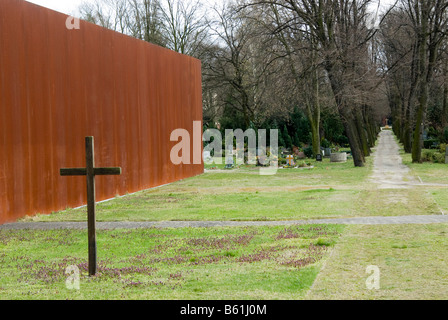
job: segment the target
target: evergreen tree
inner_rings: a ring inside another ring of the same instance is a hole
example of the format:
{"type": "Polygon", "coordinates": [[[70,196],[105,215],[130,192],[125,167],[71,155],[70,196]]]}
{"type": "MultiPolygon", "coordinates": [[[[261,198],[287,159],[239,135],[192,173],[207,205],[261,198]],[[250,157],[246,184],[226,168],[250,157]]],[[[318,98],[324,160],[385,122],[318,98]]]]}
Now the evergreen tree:
{"type": "Polygon", "coordinates": [[[283,128],[283,130],[282,134],[286,149],[287,148],[292,148],[292,140],[288,132],[286,124],[285,124],[283,128]]]}

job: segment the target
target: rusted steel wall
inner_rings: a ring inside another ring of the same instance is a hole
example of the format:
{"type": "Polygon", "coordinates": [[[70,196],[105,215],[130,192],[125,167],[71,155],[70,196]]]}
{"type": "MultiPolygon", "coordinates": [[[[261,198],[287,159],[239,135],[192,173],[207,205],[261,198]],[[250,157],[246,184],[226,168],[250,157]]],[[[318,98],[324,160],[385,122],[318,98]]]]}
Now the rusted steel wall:
{"type": "Polygon", "coordinates": [[[84,177],[60,177],[59,168],[85,167],[85,136],[95,136],[95,166],[120,166],[124,170],[121,176],[97,177],[97,201],[157,186],[202,173],[204,165],[173,165],[170,160],[170,150],[177,142],[170,142],[171,131],[178,128],[186,129],[193,135],[193,121],[202,121],[201,65],[199,60],[81,21],[79,29],[67,30],[66,21],[68,16],[21,0],[0,0],[0,223],[10,222],[26,215],[43,214],[86,204],[86,183],[84,177]]]}

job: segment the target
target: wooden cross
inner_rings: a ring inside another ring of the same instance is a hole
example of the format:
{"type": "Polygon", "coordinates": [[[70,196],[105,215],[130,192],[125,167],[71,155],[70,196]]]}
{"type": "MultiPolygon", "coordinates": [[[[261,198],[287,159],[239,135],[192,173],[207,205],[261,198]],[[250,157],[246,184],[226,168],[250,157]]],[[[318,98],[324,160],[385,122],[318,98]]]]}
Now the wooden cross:
{"type": "Polygon", "coordinates": [[[95,180],[95,175],[121,175],[121,168],[95,168],[94,159],[94,137],[86,137],[85,141],[86,151],[86,168],[66,168],[60,170],[60,176],[87,176],[87,202],[88,224],[88,235],[89,269],[89,275],[92,276],[96,274],[97,267],[96,254],[97,256],[96,243],[96,232],[95,225],[96,219],[95,180]]]}

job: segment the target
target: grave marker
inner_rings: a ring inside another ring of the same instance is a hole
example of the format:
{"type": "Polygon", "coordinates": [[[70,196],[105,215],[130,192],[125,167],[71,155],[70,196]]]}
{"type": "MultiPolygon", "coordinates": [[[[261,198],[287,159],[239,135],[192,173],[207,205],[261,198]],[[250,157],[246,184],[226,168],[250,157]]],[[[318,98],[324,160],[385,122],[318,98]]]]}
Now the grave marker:
{"type": "Polygon", "coordinates": [[[306,156],[304,152],[303,151],[299,151],[297,154],[298,159],[306,159],[306,156]]]}
{"type": "Polygon", "coordinates": [[[339,153],[332,153],[330,156],[330,162],[346,162],[347,160],[347,154],[346,152],[343,152],[339,153]]]}
{"type": "Polygon", "coordinates": [[[96,232],[95,221],[96,217],[95,209],[96,211],[95,188],[95,175],[121,175],[121,168],[116,167],[112,168],[95,168],[94,157],[94,137],[85,137],[86,157],[86,168],[68,168],[60,169],[60,176],[86,176],[87,182],[87,203],[88,225],[89,272],[89,275],[92,276],[96,274],[97,266],[97,261],[96,256],[97,252],[96,247],[96,232]]]}
{"type": "Polygon", "coordinates": [[[203,161],[207,163],[211,161],[212,160],[211,153],[210,151],[203,151],[203,161]]]}
{"type": "Polygon", "coordinates": [[[226,159],[225,163],[226,163],[225,169],[229,169],[233,168],[234,164],[234,161],[233,156],[227,156],[226,159]]]}
{"type": "Polygon", "coordinates": [[[287,163],[289,166],[293,166],[294,164],[294,157],[291,155],[289,155],[285,158],[287,159],[287,163]]]}

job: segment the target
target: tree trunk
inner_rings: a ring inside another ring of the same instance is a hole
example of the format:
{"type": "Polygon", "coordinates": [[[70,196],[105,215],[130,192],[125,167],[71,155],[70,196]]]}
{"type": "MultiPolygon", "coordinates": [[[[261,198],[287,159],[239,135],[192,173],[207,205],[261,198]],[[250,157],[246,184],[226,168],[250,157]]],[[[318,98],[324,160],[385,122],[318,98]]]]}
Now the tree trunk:
{"type": "MultiPolygon", "coordinates": [[[[421,158],[422,142],[421,144],[424,122],[424,116],[427,106],[428,92],[428,88],[426,76],[426,70],[427,48],[427,35],[420,35],[419,48],[419,64],[420,84],[418,102],[415,119],[415,126],[413,135],[412,146],[412,163],[421,163],[421,158]]],[[[425,19],[422,19],[422,33],[426,33],[425,24],[424,25],[425,19]]]]}
{"type": "Polygon", "coordinates": [[[364,156],[369,156],[370,154],[370,150],[368,144],[366,133],[366,132],[363,125],[363,116],[362,116],[360,108],[359,107],[354,109],[354,120],[358,134],[361,149],[364,156]]]}
{"type": "Polygon", "coordinates": [[[444,67],[443,72],[444,70],[444,76],[443,95],[442,109],[441,122],[442,130],[444,130],[447,124],[447,111],[448,105],[448,59],[445,59],[444,67]]]}
{"type": "Polygon", "coordinates": [[[430,14],[432,9],[431,4],[423,2],[421,8],[421,23],[418,36],[418,65],[420,84],[418,101],[419,103],[416,115],[415,129],[413,137],[412,156],[412,163],[421,163],[422,138],[423,128],[426,116],[428,106],[429,84],[432,79],[433,73],[437,59],[439,42],[434,41],[435,37],[433,34],[429,38],[429,33],[439,32],[435,26],[433,30],[430,30],[429,25],[434,22],[429,21],[434,18],[430,14]],[[427,43],[429,39],[431,43],[427,43]]]}
{"type": "Polygon", "coordinates": [[[368,144],[369,148],[373,148],[375,145],[377,137],[377,132],[375,128],[374,122],[372,119],[371,113],[369,111],[371,110],[366,106],[365,105],[363,115],[364,113],[364,127],[366,128],[368,144]]]}
{"type": "Polygon", "coordinates": [[[441,121],[442,129],[446,129],[445,128],[447,124],[447,116],[448,98],[448,83],[445,79],[443,94],[442,112],[441,121]]]}
{"type": "Polygon", "coordinates": [[[314,157],[318,154],[320,154],[320,141],[319,124],[314,121],[310,121],[311,123],[312,144],[312,148],[314,157]]]}
{"type": "Polygon", "coordinates": [[[422,88],[419,99],[419,103],[418,108],[416,113],[415,126],[413,137],[412,148],[412,163],[421,163],[422,137],[423,129],[425,118],[425,111],[427,106],[428,92],[428,88],[426,84],[422,84],[422,88]]]}
{"type": "MultiPolygon", "coordinates": [[[[312,72],[312,87],[311,100],[307,106],[307,113],[311,126],[313,155],[316,157],[316,155],[321,153],[320,146],[321,148],[320,141],[320,114],[319,91],[319,86],[318,71],[317,69],[312,72]]],[[[314,62],[314,53],[312,56],[314,62]]]]}
{"type": "Polygon", "coordinates": [[[365,158],[359,137],[355,119],[351,107],[346,104],[343,97],[341,96],[343,91],[343,81],[336,74],[335,67],[329,58],[325,66],[330,80],[330,84],[334,95],[338,111],[340,117],[346,132],[348,138],[351,151],[355,167],[363,167],[365,163],[365,158]]]}
{"type": "Polygon", "coordinates": [[[411,139],[412,134],[409,121],[408,123],[407,121],[405,124],[405,127],[403,131],[403,138],[402,136],[403,143],[403,147],[405,152],[407,153],[411,153],[412,151],[412,137],[411,139]]]}
{"type": "Polygon", "coordinates": [[[364,167],[365,163],[365,158],[361,146],[358,134],[358,132],[355,120],[352,116],[351,118],[346,118],[344,122],[343,120],[344,127],[346,131],[349,142],[354,163],[355,167],[364,167]]]}
{"type": "Polygon", "coordinates": [[[403,144],[404,150],[407,154],[412,152],[412,137],[411,139],[412,134],[411,125],[412,121],[411,110],[411,101],[407,101],[409,102],[406,105],[406,111],[404,115],[404,125],[403,127],[401,140],[403,144]]]}
{"type": "Polygon", "coordinates": [[[394,94],[391,98],[391,106],[393,122],[392,123],[392,127],[393,131],[398,138],[401,143],[403,143],[402,139],[403,135],[403,117],[404,105],[402,101],[402,99],[399,94],[394,94]]]}
{"type": "Polygon", "coordinates": [[[248,129],[250,126],[251,120],[249,112],[249,99],[247,93],[244,91],[242,91],[241,94],[242,102],[241,100],[243,114],[245,129],[248,129]]]}
{"type": "Polygon", "coordinates": [[[422,137],[423,126],[422,123],[423,117],[422,113],[419,108],[416,119],[417,122],[414,131],[412,143],[412,162],[415,163],[421,163],[422,137]]]}

